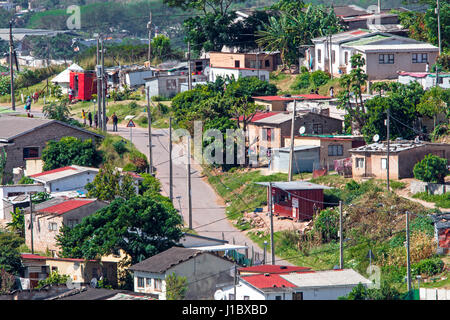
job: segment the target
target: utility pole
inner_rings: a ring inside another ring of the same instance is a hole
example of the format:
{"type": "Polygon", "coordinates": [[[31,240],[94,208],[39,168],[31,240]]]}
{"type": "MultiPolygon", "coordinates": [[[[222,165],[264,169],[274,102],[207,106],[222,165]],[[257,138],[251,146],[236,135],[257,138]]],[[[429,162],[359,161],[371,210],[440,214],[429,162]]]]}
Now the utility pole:
{"type": "Polygon", "coordinates": [[[235,262],[234,267],[234,300],[237,300],[236,292],[237,280],[237,267],[235,262]]]}
{"type": "Polygon", "coordinates": [[[440,0],[437,0],[436,15],[437,15],[438,33],[438,42],[439,50],[439,54],[440,56],[442,52],[441,43],[441,39],[440,22],[440,0]]]}
{"type": "Polygon", "coordinates": [[[269,182],[269,202],[270,222],[270,235],[271,249],[272,265],[276,264],[275,263],[275,252],[274,241],[273,222],[272,202],[272,182],[269,182]]]}
{"type": "Polygon", "coordinates": [[[343,216],[342,205],[342,201],[339,201],[339,210],[340,214],[339,223],[340,224],[339,229],[339,233],[340,251],[340,269],[343,269],[344,267],[343,247],[343,216]]]}
{"type": "Polygon", "coordinates": [[[9,55],[10,69],[10,84],[11,98],[11,102],[12,110],[16,111],[15,105],[15,101],[14,82],[14,68],[13,70],[14,62],[14,47],[13,43],[12,26],[12,21],[10,21],[10,39],[9,44],[10,48],[9,52],[10,56],[9,55]]]}
{"type": "Polygon", "coordinates": [[[152,11],[150,11],[150,19],[147,25],[149,41],[148,39],[148,57],[149,65],[151,65],[151,46],[152,24],[152,11]]]}
{"type": "MultiPolygon", "coordinates": [[[[47,36],[47,54],[46,65],[48,69],[49,66],[50,54],[49,43],[49,39],[47,36]]],[[[49,96],[49,78],[48,76],[46,80],[47,96],[49,96]]]]}
{"type": "Polygon", "coordinates": [[[169,197],[172,203],[173,199],[173,174],[172,155],[172,117],[170,117],[169,120],[169,197]]]}
{"type": "Polygon", "coordinates": [[[33,222],[33,218],[32,201],[32,196],[30,192],[29,197],[30,215],[30,220],[31,238],[31,251],[33,255],[34,253],[34,232],[33,227],[34,229],[33,222]]]}
{"type": "Polygon", "coordinates": [[[260,78],[260,70],[259,57],[260,47],[258,47],[258,50],[256,56],[256,60],[257,76],[259,80],[260,78]]]}
{"type": "Polygon", "coordinates": [[[101,58],[102,68],[101,68],[102,86],[102,130],[106,132],[107,131],[106,112],[106,97],[107,85],[105,77],[104,64],[104,53],[105,53],[103,37],[101,40],[101,58]]]}
{"type": "Polygon", "coordinates": [[[190,41],[188,41],[188,75],[188,90],[191,90],[192,88],[192,74],[191,57],[191,52],[190,41]]]}
{"type": "Polygon", "coordinates": [[[330,49],[329,48],[330,52],[330,74],[332,80],[333,78],[333,70],[332,72],[333,65],[332,67],[333,63],[333,59],[331,58],[333,58],[332,51],[332,34],[330,30],[329,40],[330,38],[329,42],[330,46],[329,45],[330,49]]]}
{"type": "Polygon", "coordinates": [[[288,182],[293,180],[293,172],[294,152],[294,127],[295,123],[296,107],[296,100],[294,100],[294,105],[292,114],[291,131],[290,151],[289,166],[288,182]]]}
{"type": "Polygon", "coordinates": [[[411,291],[411,274],[410,255],[410,246],[409,227],[409,213],[410,212],[406,211],[406,240],[407,260],[407,283],[408,291],[411,291]]]}
{"type": "Polygon", "coordinates": [[[97,108],[97,116],[98,128],[101,128],[101,115],[102,101],[101,103],[102,95],[102,72],[100,62],[100,39],[101,35],[99,34],[97,37],[97,108]]]}
{"type": "Polygon", "coordinates": [[[192,230],[192,200],[191,179],[191,166],[190,157],[191,159],[190,150],[191,146],[190,141],[190,136],[187,136],[188,140],[187,149],[187,189],[188,195],[187,193],[188,199],[188,204],[189,224],[189,229],[192,230]]]}
{"type": "Polygon", "coordinates": [[[152,145],[152,120],[150,108],[150,87],[147,87],[147,105],[148,125],[149,145],[149,162],[150,168],[149,173],[153,175],[153,164],[152,145]]]}
{"type": "Polygon", "coordinates": [[[390,192],[390,174],[389,170],[390,154],[390,110],[388,106],[387,111],[387,122],[386,120],[387,128],[387,156],[386,167],[387,187],[387,191],[390,192]]]}

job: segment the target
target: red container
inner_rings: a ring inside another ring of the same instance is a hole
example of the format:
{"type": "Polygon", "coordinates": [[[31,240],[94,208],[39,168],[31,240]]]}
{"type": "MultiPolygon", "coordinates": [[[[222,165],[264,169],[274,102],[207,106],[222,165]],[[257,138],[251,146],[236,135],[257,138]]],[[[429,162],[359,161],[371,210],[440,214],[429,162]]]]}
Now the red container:
{"type": "Polygon", "coordinates": [[[93,94],[97,94],[97,82],[96,75],[94,71],[88,71],[76,72],[70,71],[70,88],[74,90],[74,99],[80,100],[87,101],[91,100],[93,94]]]}

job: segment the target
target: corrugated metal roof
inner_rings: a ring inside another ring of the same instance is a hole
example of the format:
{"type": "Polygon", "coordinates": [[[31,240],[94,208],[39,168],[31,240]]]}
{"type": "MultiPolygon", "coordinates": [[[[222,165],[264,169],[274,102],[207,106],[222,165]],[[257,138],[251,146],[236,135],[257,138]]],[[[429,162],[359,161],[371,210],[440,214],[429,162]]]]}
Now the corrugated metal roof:
{"type": "Polygon", "coordinates": [[[254,266],[239,268],[240,273],[241,272],[262,273],[283,273],[300,272],[312,269],[308,267],[295,266],[273,265],[256,265],[258,266],[254,266]]]}
{"type": "Polygon", "coordinates": [[[408,44],[388,44],[370,45],[352,46],[348,46],[363,52],[376,52],[405,51],[409,52],[412,51],[418,51],[423,50],[436,51],[440,50],[436,46],[426,43],[412,43],[408,44]]]}
{"type": "Polygon", "coordinates": [[[355,271],[351,269],[344,269],[342,270],[335,270],[319,271],[311,273],[298,273],[284,274],[280,275],[280,277],[292,283],[297,287],[301,288],[314,287],[341,286],[356,285],[359,283],[365,284],[367,285],[373,283],[355,271]]]}
{"type": "Polygon", "coordinates": [[[259,275],[243,276],[242,275],[241,279],[255,287],[259,289],[270,288],[292,288],[296,286],[289,281],[283,278],[278,274],[264,274],[260,275],[259,275]]]}
{"type": "MultiPolygon", "coordinates": [[[[330,187],[312,183],[307,181],[292,181],[288,182],[284,181],[286,182],[272,182],[272,187],[278,188],[284,190],[314,190],[333,189],[330,187]]],[[[267,187],[269,186],[269,182],[257,182],[256,184],[262,185],[267,187]]]]}
{"type": "Polygon", "coordinates": [[[77,200],[73,199],[42,209],[38,211],[42,213],[63,214],[86,205],[94,202],[96,200],[77,200]]]}
{"type": "Polygon", "coordinates": [[[279,124],[283,123],[287,121],[292,121],[292,115],[288,113],[281,112],[268,117],[258,120],[252,122],[258,123],[275,124],[279,124]]]}
{"type": "Polygon", "coordinates": [[[38,174],[32,175],[29,177],[38,181],[45,182],[50,182],[64,178],[76,175],[84,172],[91,171],[96,173],[100,170],[96,168],[77,166],[78,165],[74,165],[61,168],[43,172],[38,174]]]}
{"type": "MultiPolygon", "coordinates": [[[[298,146],[294,146],[294,152],[297,152],[311,150],[320,148],[320,146],[306,145],[296,145],[298,146]]],[[[275,148],[271,149],[274,151],[283,152],[290,152],[290,147],[285,147],[283,148],[275,148]]]]}

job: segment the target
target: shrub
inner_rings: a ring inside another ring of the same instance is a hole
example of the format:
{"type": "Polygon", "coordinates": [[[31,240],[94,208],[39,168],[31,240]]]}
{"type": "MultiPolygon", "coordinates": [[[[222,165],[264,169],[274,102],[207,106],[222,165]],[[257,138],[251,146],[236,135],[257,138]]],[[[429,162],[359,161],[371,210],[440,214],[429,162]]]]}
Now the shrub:
{"type": "Polygon", "coordinates": [[[449,169],[447,167],[447,159],[441,158],[431,154],[429,154],[424,157],[424,159],[416,164],[413,169],[414,177],[419,180],[426,182],[443,183],[446,175],[450,173],[449,169]]]}
{"type": "Polygon", "coordinates": [[[444,267],[444,263],[441,259],[437,258],[429,258],[431,259],[426,259],[422,260],[417,263],[412,265],[411,271],[413,275],[414,276],[423,274],[428,276],[432,276],[441,272],[443,272],[442,271],[444,267]]]}
{"type": "Polygon", "coordinates": [[[38,284],[37,284],[36,288],[39,289],[47,285],[59,285],[66,284],[67,282],[70,278],[70,276],[66,275],[60,275],[57,271],[53,271],[45,280],[39,280],[38,284]]]}
{"type": "Polygon", "coordinates": [[[128,172],[135,172],[137,171],[137,167],[132,163],[128,163],[123,167],[123,171],[128,172]]]}
{"type": "Polygon", "coordinates": [[[310,86],[310,74],[307,72],[303,73],[302,73],[296,76],[294,83],[291,85],[291,89],[295,90],[299,90],[307,88],[310,86]]]}
{"type": "Polygon", "coordinates": [[[34,184],[34,180],[26,176],[24,176],[20,179],[18,184],[34,184]]]}
{"type": "Polygon", "coordinates": [[[126,142],[123,140],[119,140],[112,143],[114,150],[121,156],[127,151],[126,142]]]}
{"type": "Polygon", "coordinates": [[[337,211],[330,208],[331,209],[326,209],[321,211],[314,221],[314,229],[322,234],[322,238],[327,242],[333,239],[337,239],[338,233],[338,227],[339,215],[337,211]]]}
{"type": "Polygon", "coordinates": [[[321,86],[325,84],[329,81],[330,77],[330,75],[320,70],[318,70],[311,73],[310,80],[311,84],[316,88],[321,86]]]}

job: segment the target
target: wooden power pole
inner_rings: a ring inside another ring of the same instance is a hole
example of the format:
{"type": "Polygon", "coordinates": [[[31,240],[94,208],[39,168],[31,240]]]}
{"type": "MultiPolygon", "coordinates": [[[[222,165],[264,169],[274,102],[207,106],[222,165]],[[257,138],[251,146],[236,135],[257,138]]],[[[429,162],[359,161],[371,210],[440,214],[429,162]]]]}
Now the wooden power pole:
{"type": "Polygon", "coordinates": [[[172,154],[172,117],[170,117],[169,120],[169,197],[171,201],[172,203],[173,201],[173,173],[172,154]]]}
{"type": "Polygon", "coordinates": [[[294,152],[294,129],[295,125],[296,107],[296,100],[294,100],[294,105],[292,114],[291,131],[290,151],[289,164],[289,168],[288,181],[292,181],[293,179],[293,172],[294,152]]]}
{"type": "Polygon", "coordinates": [[[14,68],[13,70],[14,64],[14,47],[13,43],[12,26],[12,22],[11,20],[9,24],[10,28],[9,39],[10,39],[9,43],[10,51],[9,49],[10,75],[10,84],[11,98],[11,102],[12,110],[16,111],[15,102],[14,81],[14,68]]]}
{"type": "Polygon", "coordinates": [[[187,153],[187,189],[188,203],[189,223],[189,229],[192,230],[192,199],[191,180],[191,164],[190,157],[191,159],[190,148],[191,150],[190,136],[188,136],[187,153]]]}
{"type": "Polygon", "coordinates": [[[97,118],[98,128],[101,128],[101,117],[102,101],[101,103],[102,95],[102,74],[100,58],[100,39],[101,35],[98,35],[97,38],[97,118]]]}
{"type": "Polygon", "coordinates": [[[150,165],[149,173],[153,175],[153,164],[152,145],[152,120],[150,106],[150,87],[147,87],[147,105],[148,125],[149,145],[149,167],[150,165]]]}
{"type": "Polygon", "coordinates": [[[148,57],[149,65],[151,65],[151,51],[152,29],[152,11],[150,11],[150,17],[149,21],[147,25],[149,41],[148,39],[148,57]]]}
{"type": "Polygon", "coordinates": [[[269,196],[268,194],[269,199],[269,203],[270,223],[270,232],[271,252],[271,256],[272,260],[271,261],[272,265],[275,265],[275,255],[274,238],[273,221],[272,202],[272,182],[269,182],[269,196]]]}

